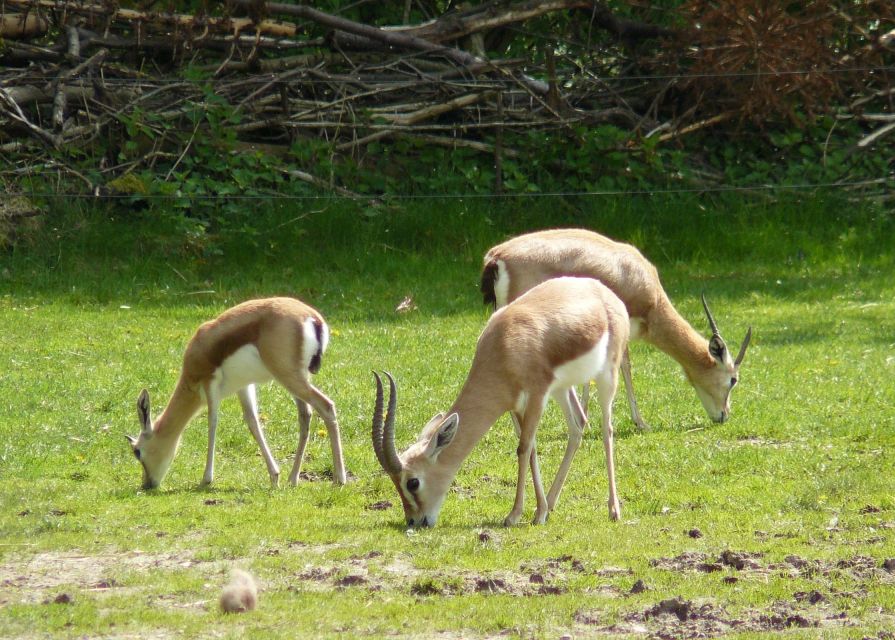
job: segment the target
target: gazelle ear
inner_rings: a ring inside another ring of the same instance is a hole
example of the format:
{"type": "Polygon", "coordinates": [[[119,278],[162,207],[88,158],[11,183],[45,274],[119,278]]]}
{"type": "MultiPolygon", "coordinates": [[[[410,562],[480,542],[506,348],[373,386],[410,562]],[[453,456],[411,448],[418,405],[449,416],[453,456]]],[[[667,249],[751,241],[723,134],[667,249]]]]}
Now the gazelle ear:
{"type": "Polygon", "coordinates": [[[152,429],[152,426],[150,414],[150,403],[148,391],[144,388],[138,397],[137,404],[138,418],[141,425],[141,430],[145,433],[151,433],[152,429]]]}
{"type": "Polygon", "coordinates": [[[719,362],[723,362],[725,353],[727,350],[726,344],[719,334],[714,334],[709,342],[709,350],[712,357],[719,362]]]}
{"type": "Polygon", "coordinates": [[[127,435],[125,435],[126,440],[128,441],[131,446],[132,447],[136,447],[137,441],[135,437],[127,435]]]}
{"type": "Polygon", "coordinates": [[[444,419],[444,420],[430,440],[427,446],[426,453],[427,457],[433,459],[445,448],[450,444],[456,434],[459,422],[459,418],[458,414],[454,413],[444,419]]]}
{"type": "Polygon", "coordinates": [[[439,423],[443,420],[445,416],[445,412],[438,412],[428,421],[423,429],[424,432],[431,426],[435,424],[439,423]]]}

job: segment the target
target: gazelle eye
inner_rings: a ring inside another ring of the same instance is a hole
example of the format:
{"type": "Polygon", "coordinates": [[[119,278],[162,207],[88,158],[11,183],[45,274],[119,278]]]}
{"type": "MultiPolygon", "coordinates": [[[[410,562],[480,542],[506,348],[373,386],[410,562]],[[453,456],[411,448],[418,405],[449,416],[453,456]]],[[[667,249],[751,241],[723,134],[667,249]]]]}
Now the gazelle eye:
{"type": "Polygon", "coordinates": [[[730,387],[732,388],[736,385],[738,381],[737,377],[732,377],[730,381],[730,387]]]}
{"type": "Polygon", "coordinates": [[[133,452],[137,460],[140,460],[141,458],[141,453],[139,449],[134,449],[133,452]]]}
{"type": "Polygon", "coordinates": [[[419,489],[420,483],[419,479],[415,478],[409,478],[406,483],[407,490],[412,493],[419,489]]]}

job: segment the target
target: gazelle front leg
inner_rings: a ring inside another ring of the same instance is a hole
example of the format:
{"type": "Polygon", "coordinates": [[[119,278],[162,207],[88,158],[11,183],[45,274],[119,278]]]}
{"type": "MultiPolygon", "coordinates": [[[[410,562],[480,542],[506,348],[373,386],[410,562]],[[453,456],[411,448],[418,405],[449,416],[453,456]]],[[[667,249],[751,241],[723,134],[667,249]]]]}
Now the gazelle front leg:
{"type": "Polygon", "coordinates": [[[216,433],[219,412],[220,396],[215,380],[211,380],[204,387],[206,398],[208,413],[208,440],[206,464],[201,485],[208,485],[213,482],[214,470],[214,456],[216,433]]]}
{"type": "MultiPolygon", "coordinates": [[[[545,524],[549,514],[549,509],[540,509],[541,505],[547,503],[543,493],[543,487],[537,454],[537,446],[536,441],[531,450],[529,461],[531,469],[532,478],[538,506],[532,524],[545,524]]],[[[514,411],[510,413],[514,426],[515,433],[518,439],[521,434],[521,417],[514,411]]]]}
{"type": "Polygon", "coordinates": [[[253,383],[237,392],[243,411],[243,417],[252,435],[260,449],[269,473],[272,488],[278,487],[279,473],[279,468],[271,452],[265,439],[258,415],[256,389],[253,383]]]}
{"type": "Polygon", "coordinates": [[[643,419],[639,411],[633,390],[632,371],[628,347],[626,345],[620,364],[620,368],[622,372],[625,385],[627,399],[629,404],[632,420],[640,431],[649,431],[651,428],[643,419]]]}
{"type": "Polygon", "coordinates": [[[312,412],[311,406],[296,396],[294,399],[298,412],[299,430],[299,439],[293,466],[289,478],[289,482],[293,487],[297,484],[303,462],[305,452],[309,437],[309,430],[312,412]]]}
{"type": "MultiPolygon", "coordinates": [[[[504,521],[504,526],[512,526],[518,523],[524,509],[525,486],[528,474],[530,462],[536,450],[535,434],[540,417],[541,411],[532,410],[533,405],[530,399],[529,405],[519,422],[519,443],[517,449],[518,470],[517,477],[517,488],[513,508],[504,521]]],[[[536,523],[542,523],[546,520],[547,506],[539,471],[535,470],[532,475],[532,479],[535,486],[535,492],[538,503],[536,510],[536,523]]],[[[535,466],[538,464],[535,456],[535,466]]]]}
{"type": "Polygon", "coordinates": [[[598,385],[599,397],[602,413],[602,431],[608,478],[609,500],[608,498],[609,515],[612,520],[619,520],[621,511],[616,488],[614,461],[614,432],[612,424],[612,404],[617,388],[617,376],[614,372],[603,376],[597,381],[598,385]]]}

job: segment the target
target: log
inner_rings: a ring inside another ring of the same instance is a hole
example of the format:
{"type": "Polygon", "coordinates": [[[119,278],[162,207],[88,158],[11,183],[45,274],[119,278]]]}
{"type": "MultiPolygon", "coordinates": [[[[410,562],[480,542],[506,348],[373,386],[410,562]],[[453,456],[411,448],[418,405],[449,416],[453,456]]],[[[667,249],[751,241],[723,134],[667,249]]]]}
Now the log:
{"type": "Polygon", "coordinates": [[[25,13],[6,13],[4,12],[0,14],[0,38],[15,40],[21,40],[39,37],[47,33],[49,24],[45,18],[33,12],[25,13]]]}
{"type": "Polygon", "coordinates": [[[237,18],[204,16],[161,12],[151,12],[120,8],[114,3],[107,4],[59,0],[3,0],[6,5],[25,8],[101,17],[110,17],[117,22],[148,24],[158,25],[202,32],[209,30],[237,33],[247,30],[278,37],[294,37],[296,33],[296,25],[286,22],[266,20],[256,23],[250,18],[245,17],[237,18]]]}

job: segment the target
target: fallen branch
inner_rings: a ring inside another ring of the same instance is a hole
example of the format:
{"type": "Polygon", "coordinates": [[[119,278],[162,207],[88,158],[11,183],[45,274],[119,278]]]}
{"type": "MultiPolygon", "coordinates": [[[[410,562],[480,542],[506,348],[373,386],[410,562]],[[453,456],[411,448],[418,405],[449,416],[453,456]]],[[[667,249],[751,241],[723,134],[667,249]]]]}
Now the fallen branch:
{"type": "Polygon", "coordinates": [[[11,39],[26,39],[38,37],[46,34],[49,26],[47,20],[35,13],[30,12],[28,13],[0,13],[0,38],[11,39]]]}
{"type": "Polygon", "coordinates": [[[290,177],[295,178],[308,183],[316,187],[329,191],[333,191],[339,195],[355,199],[364,199],[362,195],[344,188],[331,184],[324,180],[303,171],[292,169],[294,170],[284,170],[281,172],[290,177]]]}
{"type": "Polygon", "coordinates": [[[108,18],[118,22],[142,24],[151,24],[188,30],[193,30],[201,34],[210,31],[237,33],[248,30],[258,33],[278,37],[294,37],[296,33],[296,25],[286,22],[263,20],[257,23],[250,18],[238,18],[202,16],[161,12],[147,12],[121,8],[112,3],[104,4],[98,3],[58,0],[3,0],[6,5],[30,9],[42,9],[48,11],[108,18]]]}

